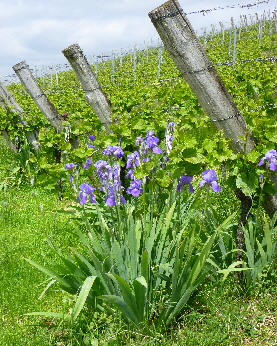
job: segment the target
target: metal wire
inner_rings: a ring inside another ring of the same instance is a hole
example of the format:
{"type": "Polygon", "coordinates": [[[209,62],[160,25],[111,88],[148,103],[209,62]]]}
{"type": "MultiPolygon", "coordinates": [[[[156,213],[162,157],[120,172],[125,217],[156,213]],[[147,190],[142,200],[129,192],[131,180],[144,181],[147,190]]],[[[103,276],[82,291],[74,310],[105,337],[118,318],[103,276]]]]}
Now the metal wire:
{"type": "Polygon", "coordinates": [[[267,3],[268,4],[270,0],[265,0],[263,1],[259,1],[255,3],[244,5],[237,4],[235,5],[228,5],[224,7],[219,7],[210,9],[195,11],[187,13],[185,13],[186,15],[195,14],[199,14],[199,13],[204,15],[215,10],[219,10],[230,9],[230,8],[232,9],[237,7],[242,8],[248,8],[259,5],[263,3],[267,3]]]}

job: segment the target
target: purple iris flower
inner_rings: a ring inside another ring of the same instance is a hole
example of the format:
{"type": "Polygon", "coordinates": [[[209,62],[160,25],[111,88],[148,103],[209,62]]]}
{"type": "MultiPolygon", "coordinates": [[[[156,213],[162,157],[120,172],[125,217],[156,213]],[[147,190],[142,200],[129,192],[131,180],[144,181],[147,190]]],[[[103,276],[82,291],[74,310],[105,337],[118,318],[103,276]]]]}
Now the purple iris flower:
{"type": "MultiPolygon", "coordinates": [[[[110,195],[107,199],[106,197],[105,203],[109,206],[112,207],[116,205],[116,199],[114,195],[110,195]]],[[[120,199],[120,203],[122,204],[126,204],[126,200],[121,194],[120,199]]]]}
{"type": "Polygon", "coordinates": [[[121,147],[119,146],[114,146],[108,145],[107,148],[102,151],[102,154],[106,155],[113,156],[119,159],[120,158],[124,156],[124,153],[121,147]]]}
{"type": "Polygon", "coordinates": [[[187,184],[189,188],[189,190],[192,194],[194,191],[194,189],[191,183],[191,182],[193,178],[192,176],[184,175],[182,175],[178,180],[177,190],[175,191],[180,192],[183,188],[185,184],[187,184]]]}
{"type": "Polygon", "coordinates": [[[127,203],[125,199],[121,194],[121,190],[122,190],[121,186],[120,175],[120,167],[117,163],[111,166],[108,162],[103,160],[99,160],[93,165],[96,167],[97,175],[98,175],[102,185],[100,188],[100,190],[106,193],[105,201],[107,205],[111,207],[115,205],[118,200],[121,204],[127,203]]]}
{"type": "Polygon", "coordinates": [[[126,178],[131,178],[129,179],[133,180],[135,179],[134,174],[135,170],[134,169],[130,169],[130,171],[129,169],[126,175],[126,178]]]}
{"type": "Polygon", "coordinates": [[[83,205],[87,203],[87,198],[89,198],[89,201],[92,203],[96,203],[96,199],[94,194],[93,193],[94,189],[95,190],[89,183],[85,183],[79,186],[80,192],[78,197],[77,198],[78,201],[83,205]]]}
{"type": "Polygon", "coordinates": [[[135,179],[134,174],[135,170],[139,165],[140,167],[140,156],[138,151],[134,151],[134,152],[128,155],[127,154],[127,158],[126,169],[130,169],[127,171],[126,178],[131,178],[129,179],[134,180],[135,179]]]}
{"type": "Polygon", "coordinates": [[[139,146],[143,143],[144,139],[141,137],[137,137],[136,140],[136,145],[139,146]]]}
{"type": "Polygon", "coordinates": [[[177,124],[173,122],[169,122],[167,126],[167,127],[171,129],[172,133],[173,132],[176,125],[177,124]]]}
{"type": "Polygon", "coordinates": [[[153,152],[157,154],[161,154],[162,153],[162,149],[158,148],[158,144],[159,140],[157,136],[156,138],[153,131],[149,131],[147,132],[146,141],[146,148],[148,149],[152,149],[153,152]]]}
{"type": "Polygon", "coordinates": [[[92,162],[90,158],[88,158],[85,163],[84,165],[83,163],[83,167],[85,171],[86,170],[92,165],[92,162]]]}
{"type": "MultiPolygon", "coordinates": [[[[88,138],[93,142],[96,138],[96,136],[92,135],[88,135],[88,138]]],[[[90,148],[96,149],[96,146],[92,144],[88,144],[87,147],[90,148]]]]}
{"type": "Polygon", "coordinates": [[[138,151],[134,151],[134,152],[128,155],[127,154],[127,158],[126,169],[133,168],[134,168],[134,169],[140,165],[140,156],[138,151]]]}
{"type": "MultiPolygon", "coordinates": [[[[139,137],[136,138],[136,146],[137,144],[140,148],[140,155],[143,156],[148,153],[152,152],[156,154],[160,154],[162,153],[162,149],[158,148],[159,138],[154,136],[154,132],[152,131],[148,131],[145,138],[139,137]]],[[[147,155],[147,159],[141,159],[145,162],[149,161],[150,159],[147,155]]]]}
{"type": "Polygon", "coordinates": [[[96,136],[92,135],[88,135],[88,138],[92,141],[94,141],[96,138],[96,136]]]}
{"type": "Polygon", "coordinates": [[[135,197],[138,197],[143,190],[141,186],[142,185],[142,181],[138,179],[135,180],[130,182],[130,186],[127,188],[126,193],[130,194],[135,197]]]}
{"type": "Polygon", "coordinates": [[[69,170],[73,169],[77,167],[77,165],[73,163],[67,163],[64,167],[64,168],[69,170]]]}
{"type": "Polygon", "coordinates": [[[98,160],[94,165],[96,168],[97,175],[98,175],[102,184],[105,184],[107,181],[112,179],[112,167],[107,163],[109,162],[102,160],[98,160]]]}
{"type": "MultiPolygon", "coordinates": [[[[108,195],[106,199],[105,198],[105,202],[108,206],[112,207],[116,205],[116,203],[117,189],[115,187],[111,186],[109,186],[108,191],[108,195]]],[[[121,195],[119,197],[119,201],[121,204],[125,204],[126,203],[126,199],[121,195]]]]}
{"type": "Polygon", "coordinates": [[[150,130],[151,131],[148,131],[146,135],[147,137],[151,137],[154,136],[154,131],[150,130]]]}
{"type": "Polygon", "coordinates": [[[273,171],[276,171],[277,169],[276,161],[277,157],[277,151],[274,149],[270,149],[265,155],[259,162],[257,165],[258,166],[262,166],[266,161],[266,164],[269,169],[273,171]]]}
{"type": "Polygon", "coordinates": [[[207,170],[202,173],[202,179],[203,179],[200,183],[200,187],[201,189],[204,185],[211,186],[214,192],[220,192],[220,187],[216,181],[218,179],[214,170],[207,170]]]}

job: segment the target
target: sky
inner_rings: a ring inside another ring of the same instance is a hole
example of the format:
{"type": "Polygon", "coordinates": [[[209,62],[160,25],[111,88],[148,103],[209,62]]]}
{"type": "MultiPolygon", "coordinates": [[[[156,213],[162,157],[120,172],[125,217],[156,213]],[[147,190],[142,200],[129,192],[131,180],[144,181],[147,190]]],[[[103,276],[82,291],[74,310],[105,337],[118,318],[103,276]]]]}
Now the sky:
{"type": "MultiPolygon", "coordinates": [[[[142,45],[146,42],[150,43],[151,39],[157,41],[159,36],[149,18],[148,13],[165,2],[165,0],[0,0],[0,81],[15,73],[11,67],[24,60],[32,69],[50,65],[66,63],[62,50],[73,44],[78,43],[86,55],[100,55],[104,53],[136,45],[142,45]]],[[[273,11],[277,9],[276,0],[267,0],[261,4],[254,6],[241,8],[240,5],[254,4],[263,0],[212,0],[178,0],[196,32],[201,33],[204,27],[211,28],[211,23],[218,26],[220,20],[226,27],[230,27],[230,18],[233,17],[238,22],[241,15],[254,16],[257,12],[260,16],[265,11],[273,11]],[[199,13],[190,13],[204,10],[208,10],[220,7],[225,8],[211,11],[204,15],[199,13]],[[226,7],[234,5],[234,8],[226,7]]]]}

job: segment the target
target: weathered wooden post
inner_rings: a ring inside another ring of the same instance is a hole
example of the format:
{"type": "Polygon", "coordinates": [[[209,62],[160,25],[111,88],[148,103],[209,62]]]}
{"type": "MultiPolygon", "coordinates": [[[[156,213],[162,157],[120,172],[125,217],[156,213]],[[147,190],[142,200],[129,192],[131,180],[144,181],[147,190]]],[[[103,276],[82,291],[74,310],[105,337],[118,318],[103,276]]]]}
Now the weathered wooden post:
{"type": "MultiPolygon", "coordinates": [[[[57,111],[54,106],[41,89],[25,61],[24,61],[12,66],[15,72],[28,93],[30,95],[34,102],[50,123],[56,130],[59,134],[64,128],[64,125],[62,124],[63,120],[62,116],[57,111]]],[[[69,140],[71,144],[73,149],[78,147],[79,142],[77,138],[69,140]]]]}
{"type": "Polygon", "coordinates": [[[221,28],[222,38],[222,43],[224,43],[225,35],[224,23],[223,22],[219,22],[221,28]]]}
{"type": "Polygon", "coordinates": [[[106,130],[110,132],[109,126],[112,122],[111,115],[110,101],[106,95],[102,90],[83,52],[78,44],[73,44],[62,51],[65,56],[72,67],[80,82],[86,94],[86,99],[88,103],[92,108],[96,114],[99,118],[102,124],[105,126],[106,130]]]}
{"type": "Polygon", "coordinates": [[[17,147],[13,142],[10,137],[7,130],[2,130],[1,133],[5,139],[8,145],[12,152],[13,151],[15,153],[19,152],[18,151],[17,147]]]}
{"type": "MultiPolygon", "coordinates": [[[[4,109],[8,107],[10,111],[16,114],[18,119],[18,121],[22,121],[22,117],[24,113],[24,111],[18,104],[12,96],[4,85],[4,84],[0,82],[0,104],[4,109]]],[[[38,141],[38,131],[25,131],[26,135],[26,137],[31,146],[33,146],[36,151],[40,151],[40,145],[38,141]]],[[[17,147],[13,144],[11,146],[12,142],[10,139],[7,131],[6,130],[3,134],[12,151],[17,147]]]]}
{"type": "Polygon", "coordinates": [[[234,150],[239,153],[247,153],[253,149],[255,144],[254,139],[243,117],[231,97],[219,76],[215,68],[199,42],[191,25],[179,4],[177,0],[170,0],[148,14],[151,19],[163,42],[183,76],[197,97],[203,109],[214,123],[218,130],[223,130],[226,137],[231,140],[231,144],[234,150]],[[240,137],[246,137],[245,141],[240,137]]]}
{"type": "MultiPolygon", "coordinates": [[[[204,110],[213,122],[218,130],[223,130],[225,136],[231,140],[231,145],[234,151],[238,153],[248,153],[255,147],[255,141],[243,117],[231,97],[219,76],[215,68],[199,42],[193,29],[177,0],[170,0],[159,7],[150,12],[149,16],[160,36],[166,48],[188,84],[197,97],[199,102],[204,110]]],[[[235,193],[241,201],[242,210],[240,223],[237,232],[237,247],[241,250],[244,248],[244,235],[241,225],[245,223],[249,211],[252,205],[251,197],[247,196],[240,190],[235,193]]],[[[267,196],[264,206],[270,216],[277,211],[277,194],[267,196]]],[[[237,261],[242,260],[242,251],[237,251],[237,261]]],[[[275,174],[272,178],[277,188],[277,177],[275,174]]]]}
{"type": "Polygon", "coordinates": [[[277,14],[276,9],[273,13],[273,17],[275,29],[275,33],[277,33],[277,14]]]}
{"type": "Polygon", "coordinates": [[[50,123],[58,132],[62,131],[64,127],[62,124],[63,118],[58,112],[39,86],[36,80],[33,76],[28,66],[25,61],[24,61],[12,66],[15,72],[28,93],[31,97],[37,106],[47,119],[50,123]]]}

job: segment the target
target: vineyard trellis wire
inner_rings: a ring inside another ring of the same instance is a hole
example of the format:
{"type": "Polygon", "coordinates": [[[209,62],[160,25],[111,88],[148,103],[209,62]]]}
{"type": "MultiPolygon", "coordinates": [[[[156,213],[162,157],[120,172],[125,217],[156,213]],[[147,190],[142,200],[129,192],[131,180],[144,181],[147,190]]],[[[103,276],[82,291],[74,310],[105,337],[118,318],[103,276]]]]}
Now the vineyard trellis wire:
{"type": "MultiPolygon", "coordinates": [[[[164,47],[159,41],[155,52],[153,47],[149,53],[149,48],[143,49],[138,49],[136,45],[133,50],[133,55],[120,49],[120,56],[118,56],[112,51],[112,55],[106,54],[96,57],[102,59],[102,66],[109,61],[111,68],[112,84],[101,84],[100,88],[113,87],[128,87],[132,85],[155,85],[167,82],[177,81],[177,78],[161,78],[161,68],[163,60],[163,55],[164,47]],[[149,54],[156,54],[158,58],[157,79],[155,82],[148,83],[138,82],[136,76],[136,66],[138,62],[139,53],[146,53],[146,63],[148,62],[149,54]],[[133,83],[124,84],[115,82],[115,70],[116,66],[115,61],[120,62],[119,66],[122,66],[123,56],[133,62],[134,74],[133,83]]],[[[237,29],[232,18],[231,20],[231,28],[228,33],[230,37],[228,47],[228,54],[233,57],[231,61],[215,62],[205,68],[206,69],[211,69],[215,67],[231,65],[234,69],[234,65],[249,63],[256,61],[265,62],[272,62],[276,61],[276,57],[272,56],[256,59],[248,59],[236,60],[237,29]],[[233,52],[230,54],[230,48],[233,44],[233,52]]],[[[56,77],[56,85],[59,85],[58,70],[53,64],[52,67],[48,67],[48,76],[46,72],[43,77],[40,77],[42,84],[48,86],[48,88],[44,88],[42,95],[54,93],[60,93],[64,91],[55,86],[53,88],[53,74],[49,73],[52,69],[56,77]],[[50,77],[49,81],[45,81],[45,77],[50,77]],[[51,85],[51,89],[49,89],[49,85],[51,85]]],[[[264,25],[269,22],[269,35],[272,36],[272,23],[276,21],[276,9],[275,11],[266,13],[265,10],[260,19],[256,13],[256,17],[251,17],[251,23],[258,23],[258,31],[257,36],[261,42],[262,37],[261,33],[264,25]]],[[[252,28],[247,25],[246,17],[241,17],[240,30],[243,30],[242,24],[246,24],[245,29],[250,32],[252,29],[257,30],[253,24],[252,28]]],[[[269,2],[269,0],[246,5],[235,5],[243,8],[243,6],[250,7],[269,2]]],[[[74,86],[69,86],[66,91],[80,90],[79,83],[74,86]]],[[[204,11],[209,12],[213,10],[229,8],[234,8],[235,4],[231,6],[220,7],[204,11]]],[[[274,109],[276,105],[268,103],[269,104],[263,106],[264,109],[274,109]]],[[[93,66],[97,76],[99,67],[98,60],[93,66]]],[[[207,47],[207,34],[202,39],[204,46],[207,47]]],[[[204,70],[191,70],[186,73],[193,74],[204,70]]],[[[213,25],[210,36],[212,40],[215,34],[213,25]]],[[[196,107],[200,105],[189,104],[181,107],[196,107]]],[[[83,88],[83,91],[88,92],[92,91],[83,88]]],[[[224,43],[224,35],[222,35],[222,43],[224,43]]],[[[69,68],[69,64],[65,64],[64,67],[69,68]]],[[[35,74],[37,77],[37,71],[35,67],[35,74]]],[[[241,39],[240,33],[237,38],[241,39]]],[[[258,109],[252,107],[251,110],[258,109]]],[[[91,62],[93,63],[93,58],[91,58],[91,62]]],[[[171,110],[175,108],[169,107],[171,110]]]]}
{"type": "MultiPolygon", "coordinates": [[[[106,84],[100,84],[100,88],[121,87],[128,88],[132,86],[137,86],[142,85],[151,87],[152,86],[156,86],[164,83],[173,82],[177,82],[183,79],[180,77],[173,77],[175,78],[161,79],[151,82],[135,82],[123,84],[124,83],[106,84]]],[[[214,62],[210,67],[226,66],[230,66],[233,68],[237,65],[242,65],[251,63],[255,62],[270,63],[277,63],[277,56],[270,56],[272,57],[267,57],[251,59],[237,60],[236,59],[235,66],[232,61],[218,62],[214,62]]],[[[46,95],[53,94],[63,93],[66,91],[92,91],[90,90],[83,90],[79,82],[78,84],[69,86],[66,89],[55,86],[49,89],[45,89],[44,92],[46,95]]],[[[275,104],[268,104],[259,107],[243,109],[242,111],[258,111],[263,109],[267,109],[267,110],[276,108],[275,104]]],[[[200,104],[188,104],[177,108],[173,107],[158,109],[164,111],[173,110],[177,110],[181,108],[194,107],[200,107],[200,104]]],[[[20,94],[23,95],[27,95],[26,89],[22,89],[14,94],[14,90],[10,92],[15,96],[20,94]]],[[[196,73],[200,71],[191,71],[188,73],[196,73]]],[[[168,73],[170,74],[177,71],[173,71],[168,73]]],[[[246,92],[244,96],[249,96],[246,92]]],[[[268,69],[265,66],[264,71],[268,69]]],[[[24,113],[28,113],[27,109],[24,113]]]]}
{"type": "MultiPolygon", "coordinates": [[[[137,44],[133,47],[121,48],[116,51],[115,50],[97,55],[87,55],[87,58],[94,67],[97,75],[100,64],[106,61],[110,61],[112,66],[114,66],[115,59],[120,59],[120,65],[122,65],[122,58],[128,56],[134,63],[134,72],[136,67],[137,54],[140,52],[145,52],[146,56],[148,56],[148,50],[154,48],[158,48],[162,51],[164,49],[160,40],[160,39],[153,41],[152,38],[150,43],[144,42],[143,46],[137,44]]],[[[232,17],[231,20],[231,27],[224,27],[223,23],[219,21],[220,28],[218,31],[213,23],[210,28],[202,28],[203,33],[197,36],[203,41],[204,48],[212,38],[217,34],[221,32],[224,41],[224,32],[230,31],[229,49],[236,38],[234,38],[232,42],[232,36],[238,36],[237,40],[240,40],[241,30],[250,30],[248,23],[247,15],[240,16],[240,21],[238,25],[235,25],[232,17]]],[[[52,85],[54,79],[58,85],[58,75],[60,72],[67,71],[70,67],[68,63],[60,63],[58,64],[52,64],[48,66],[34,67],[33,71],[36,78],[49,78],[52,85]]],[[[272,27],[275,22],[275,32],[277,32],[277,9],[276,8],[272,11],[270,10],[266,11],[259,17],[257,13],[253,16],[249,14],[250,25],[259,24],[257,36],[262,40],[263,30],[263,23],[269,21],[270,25],[270,34],[273,30],[272,27]]],[[[239,7],[240,8],[251,8],[260,5],[264,3],[268,4],[270,0],[266,0],[244,5],[237,4],[202,10],[186,13],[189,14],[207,14],[215,10],[222,10],[239,7]]],[[[6,84],[16,83],[19,82],[16,74],[1,76],[0,80],[6,84]]],[[[162,58],[159,50],[158,67],[159,71],[162,58]]],[[[235,44],[233,49],[235,52],[235,44]]],[[[113,69],[111,73],[115,73],[113,69]]]]}
{"type": "MultiPolygon", "coordinates": [[[[216,62],[212,64],[212,65],[207,68],[209,68],[227,65],[232,65],[234,68],[234,62],[236,65],[239,64],[251,63],[255,61],[268,62],[272,62],[276,61],[276,57],[272,56],[274,57],[267,57],[255,59],[247,59],[232,61],[216,62]]],[[[159,79],[158,81],[150,83],[141,82],[137,82],[125,84],[120,83],[108,84],[107,85],[103,84],[102,83],[101,88],[110,87],[117,87],[119,86],[124,87],[128,87],[132,85],[155,85],[169,81],[173,81],[177,79],[176,78],[173,78],[169,79],[159,79]]],[[[45,89],[44,93],[57,93],[65,91],[54,87],[53,89],[53,87],[50,89],[45,89]]],[[[74,90],[80,90],[79,84],[74,87],[76,88],[72,88],[72,86],[67,88],[67,92],[69,90],[73,91],[74,90]]],[[[162,60],[162,58],[160,54],[160,50],[157,52],[151,52],[158,55],[158,61],[162,60]]],[[[189,73],[195,73],[200,71],[189,71],[189,73]]],[[[274,105],[269,104],[266,106],[273,106],[274,108],[274,105]]],[[[197,105],[189,105],[190,107],[193,106],[199,106],[197,105]]],[[[51,80],[50,84],[52,84],[52,77],[51,80]]],[[[105,57],[109,57],[107,54],[105,57]]],[[[159,70],[160,68],[160,64],[158,68],[159,70]]],[[[87,91],[89,90],[85,90],[83,91],[87,91]]],[[[67,67],[69,67],[68,64],[67,67]]],[[[269,107],[266,108],[269,109],[269,107]]],[[[254,110],[253,107],[252,110],[254,110]]],[[[114,82],[114,77],[113,80],[114,82]]]]}
{"type": "MultiPolygon", "coordinates": [[[[214,112],[212,115],[204,108],[209,104],[208,98],[213,101],[213,96],[207,93],[207,98],[204,102],[204,106],[198,96],[199,94],[194,90],[185,77],[184,77],[201,103],[204,110],[209,116],[211,121],[215,122],[222,123],[226,120],[230,120],[226,126],[216,125],[217,130],[221,128],[224,130],[229,131],[230,135],[229,137],[227,132],[227,138],[231,138],[234,147],[238,153],[244,152],[245,148],[243,141],[239,136],[243,136],[246,128],[246,124],[242,115],[230,97],[227,90],[222,83],[222,103],[219,97],[215,103],[214,112]],[[232,128],[233,124],[239,131],[235,132],[232,128]],[[225,98],[228,107],[224,109],[225,104],[224,100],[225,98]],[[235,136],[231,137],[231,132],[235,136]],[[226,114],[224,114],[226,109],[226,114]]],[[[194,58],[183,70],[178,66],[178,62],[174,61],[183,75],[196,75],[200,72],[207,72],[212,71],[212,78],[220,80],[216,75],[215,67],[228,65],[232,67],[238,66],[237,62],[236,47],[238,38],[242,38],[237,33],[237,29],[234,25],[232,20],[232,27],[226,35],[226,37],[229,33],[229,45],[228,40],[222,37],[221,43],[225,44],[224,46],[228,48],[228,53],[227,55],[232,57],[231,61],[227,60],[220,62],[212,63],[208,57],[207,58],[204,52],[202,50],[204,59],[197,64],[194,70],[194,58]],[[233,48],[231,52],[231,47],[233,48]]],[[[262,41],[262,32],[263,26],[269,24],[269,29],[266,34],[272,36],[273,33],[272,28],[273,18],[266,22],[266,14],[260,20],[258,16],[256,16],[256,26],[257,34],[255,30],[253,32],[261,45],[262,41]]],[[[174,6],[179,6],[177,0],[172,0],[165,4],[173,11],[169,11],[167,15],[163,16],[163,12],[155,17],[151,18],[152,22],[161,20],[171,18],[175,19],[174,17],[180,13],[182,13],[181,17],[183,16],[183,12],[181,9],[174,13],[174,6]]],[[[139,51],[135,46],[133,55],[127,54],[124,56],[131,61],[133,68],[133,81],[137,82],[137,73],[136,69],[139,62],[139,51]]],[[[115,83],[115,54],[113,54],[114,59],[108,59],[109,55],[104,56],[104,58],[110,61],[103,61],[101,67],[108,67],[103,62],[110,63],[111,79],[113,83],[108,85],[114,86],[119,83],[115,83]]],[[[162,55],[162,50],[164,49],[160,43],[157,51],[154,53],[158,56],[158,73],[155,78],[157,83],[161,83],[161,78],[159,78],[161,73],[162,55]]],[[[267,56],[266,58],[260,59],[256,59],[257,62],[261,62],[271,63],[276,61],[275,56],[267,56]]],[[[264,109],[275,109],[275,104],[269,102],[267,105],[263,105],[264,109]]],[[[254,138],[250,138],[251,134],[249,137],[251,142],[248,147],[247,152],[254,147],[254,138]]],[[[39,80],[45,85],[53,84],[52,75],[50,77],[50,83],[44,83],[46,80],[39,80]]],[[[245,64],[252,59],[240,59],[241,64],[245,64]]],[[[204,47],[207,48],[207,35],[203,39],[204,47]]],[[[193,31],[190,32],[194,35],[194,39],[187,42],[196,42],[197,40],[193,31]]],[[[149,52],[147,48],[146,53],[146,61],[148,61],[149,56],[149,52]]],[[[123,59],[121,55],[117,61],[121,64],[123,59]]],[[[99,65],[93,66],[98,74],[99,65]]],[[[87,92],[91,92],[94,90],[86,90],[83,85],[83,91],[87,92]]],[[[252,28],[247,25],[246,29],[250,32],[252,28]]],[[[168,113],[174,109],[170,106],[168,109],[168,113]]],[[[273,12],[274,16],[274,23],[276,18],[276,12],[273,12]]],[[[196,52],[199,47],[201,52],[202,46],[198,45],[196,52]]],[[[214,89],[220,91],[218,88],[221,82],[214,89]]],[[[45,91],[37,94],[45,95],[45,91]]],[[[211,37],[214,38],[214,32],[212,32],[211,37]]],[[[174,83],[174,78],[169,81],[174,83]]],[[[200,83],[200,86],[205,85],[205,83],[200,83]]],[[[167,46],[169,53],[171,48],[167,46]]],[[[52,93],[56,92],[51,88],[52,93]]],[[[125,72],[130,74],[130,70],[125,72]]],[[[255,109],[252,105],[252,111],[255,109]]],[[[58,77],[55,81],[58,82],[58,77]]],[[[213,95],[216,99],[216,94],[213,95]]],[[[202,54],[196,53],[200,56],[202,54]]],[[[199,106],[195,104],[194,107],[199,106]]],[[[197,83],[199,84],[200,78],[197,83]]],[[[203,94],[205,98],[205,92],[203,94]]],[[[175,108],[180,109],[181,107],[175,108]]]]}

